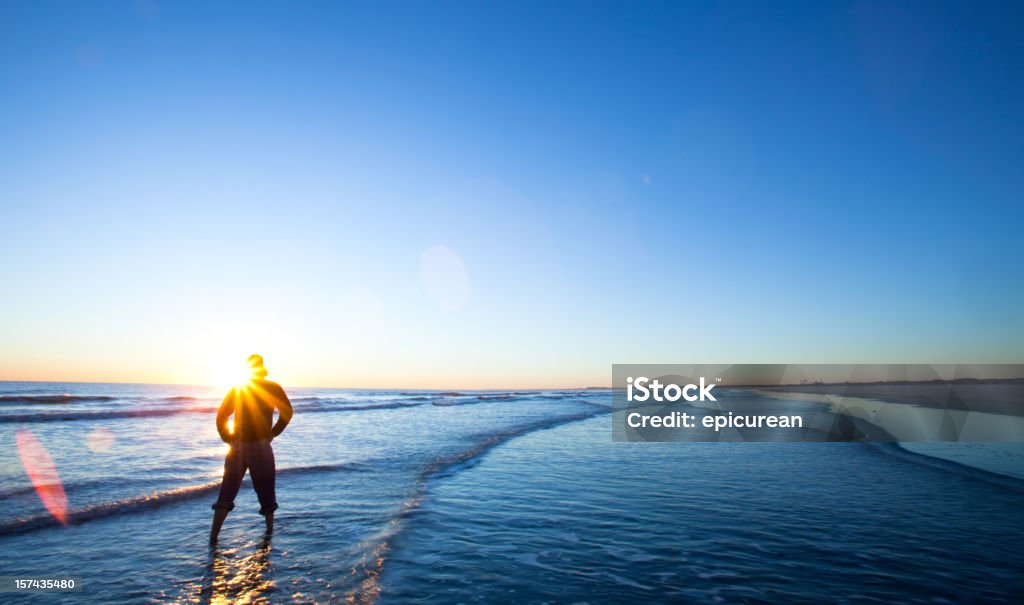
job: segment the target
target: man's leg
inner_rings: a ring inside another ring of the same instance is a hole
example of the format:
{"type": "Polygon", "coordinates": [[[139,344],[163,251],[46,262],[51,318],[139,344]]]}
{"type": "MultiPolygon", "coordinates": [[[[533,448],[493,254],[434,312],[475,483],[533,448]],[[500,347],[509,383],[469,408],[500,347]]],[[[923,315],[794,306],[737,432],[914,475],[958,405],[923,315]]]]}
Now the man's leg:
{"type": "Polygon", "coordinates": [[[234,506],[234,500],[238,492],[247,469],[240,451],[241,446],[237,444],[231,448],[225,459],[224,472],[217,502],[213,504],[214,514],[210,537],[210,544],[216,543],[223,523],[227,516],[234,506]]]}
{"type": "Polygon", "coordinates": [[[261,506],[260,512],[265,518],[267,536],[273,533],[274,512],[277,508],[276,493],[276,468],[274,454],[270,443],[266,443],[251,451],[249,470],[253,485],[261,506]]]}
{"type": "Polygon", "coordinates": [[[228,514],[229,510],[225,508],[216,508],[214,511],[213,522],[210,535],[210,544],[216,544],[222,525],[228,514]]]}

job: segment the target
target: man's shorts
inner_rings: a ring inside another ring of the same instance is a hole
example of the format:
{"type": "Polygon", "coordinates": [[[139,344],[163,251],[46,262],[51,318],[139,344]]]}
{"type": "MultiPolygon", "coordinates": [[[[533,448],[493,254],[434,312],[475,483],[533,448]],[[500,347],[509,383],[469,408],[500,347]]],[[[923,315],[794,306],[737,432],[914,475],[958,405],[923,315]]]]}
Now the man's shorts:
{"type": "Polygon", "coordinates": [[[278,508],[275,490],[275,480],[276,470],[273,450],[269,441],[233,443],[225,459],[224,472],[218,500],[211,508],[231,511],[234,507],[234,502],[246,472],[248,470],[261,507],[260,514],[265,515],[273,512],[278,508]]]}

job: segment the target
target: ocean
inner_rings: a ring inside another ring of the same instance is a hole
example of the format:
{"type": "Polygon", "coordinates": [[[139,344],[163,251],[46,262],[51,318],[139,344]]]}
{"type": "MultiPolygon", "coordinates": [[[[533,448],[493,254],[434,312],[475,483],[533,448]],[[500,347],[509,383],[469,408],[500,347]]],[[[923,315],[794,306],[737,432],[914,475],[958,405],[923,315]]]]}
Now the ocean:
{"type": "Polygon", "coordinates": [[[556,603],[664,601],[775,603],[840,601],[854,603],[937,603],[1014,601],[1024,592],[1024,565],[1018,552],[1024,539],[1024,461],[1003,459],[1004,474],[948,461],[972,444],[942,444],[942,458],[888,443],[611,443],[610,391],[582,390],[450,392],[287,388],[296,412],[288,431],[275,441],[279,506],[273,539],[264,540],[255,494],[245,485],[214,549],[206,543],[225,450],[212,421],[221,395],[203,386],[0,382],[0,575],[64,574],[83,577],[83,592],[4,596],[4,602],[159,602],[556,603]],[[43,450],[53,463],[64,496],[47,487],[49,511],[29,478],[43,450]]]}

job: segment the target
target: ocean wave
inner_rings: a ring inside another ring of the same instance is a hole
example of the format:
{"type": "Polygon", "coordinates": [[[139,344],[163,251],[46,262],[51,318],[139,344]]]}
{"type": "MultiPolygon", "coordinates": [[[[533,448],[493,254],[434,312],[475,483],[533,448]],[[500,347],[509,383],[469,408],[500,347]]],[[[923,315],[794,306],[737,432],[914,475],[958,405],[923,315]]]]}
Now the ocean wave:
{"type": "Polygon", "coordinates": [[[11,394],[7,395],[0,395],[0,404],[57,404],[81,402],[106,402],[116,400],[117,397],[109,396],[87,395],[72,395],[68,394],[52,395],[32,395],[11,394]]]}
{"type": "Polygon", "coordinates": [[[572,414],[561,415],[537,421],[495,433],[485,435],[471,447],[467,449],[449,456],[436,459],[422,469],[422,480],[426,481],[437,477],[446,476],[468,467],[482,459],[483,455],[492,449],[516,437],[542,430],[554,428],[563,424],[585,420],[608,412],[606,409],[594,409],[572,414]]]}
{"type": "MultiPolygon", "coordinates": [[[[212,414],[218,412],[218,407],[210,406],[192,406],[190,407],[175,407],[103,410],[91,411],[52,411],[40,413],[8,414],[0,414],[0,423],[27,423],[73,421],[86,421],[116,419],[127,419],[170,416],[189,413],[203,413],[212,414]]],[[[330,400],[321,400],[310,405],[296,406],[296,412],[303,413],[343,412],[354,411],[397,409],[425,405],[428,401],[400,401],[347,405],[348,402],[338,402],[330,400]]]]}
{"type": "Polygon", "coordinates": [[[215,413],[218,407],[190,407],[188,408],[148,408],[129,410],[122,409],[116,410],[80,412],[56,412],[0,415],[0,423],[23,423],[95,420],[158,417],[170,416],[185,413],[215,413]]]}
{"type": "Polygon", "coordinates": [[[500,401],[519,400],[528,398],[549,399],[563,399],[567,396],[555,395],[548,395],[535,392],[508,392],[506,393],[480,394],[475,396],[465,395],[459,398],[443,398],[434,400],[432,405],[441,406],[454,406],[469,405],[486,402],[500,401]]]}
{"type": "MultiPolygon", "coordinates": [[[[67,515],[67,525],[77,525],[102,518],[145,511],[211,494],[219,489],[221,481],[218,479],[202,484],[160,491],[145,495],[126,498],[110,502],[104,502],[69,511],[67,515]]],[[[60,522],[47,512],[6,522],[0,522],[0,536],[21,533],[43,528],[61,526],[60,522]]],[[[346,463],[287,468],[277,470],[278,476],[282,476],[322,472],[345,471],[360,472],[367,470],[365,465],[346,463]]]]}
{"type": "Polygon", "coordinates": [[[345,596],[347,601],[354,602],[374,602],[379,593],[379,578],[386,562],[392,543],[404,528],[406,519],[419,509],[431,480],[452,475],[461,470],[472,467],[494,448],[516,437],[542,430],[554,428],[560,425],[583,420],[609,412],[610,408],[594,406],[590,411],[567,415],[557,416],[485,436],[472,447],[445,457],[438,458],[422,467],[413,493],[389,522],[374,536],[363,543],[364,553],[357,567],[367,578],[345,596]]]}
{"type": "Polygon", "coordinates": [[[335,412],[379,410],[409,408],[424,405],[426,401],[392,401],[388,402],[345,405],[337,405],[307,406],[295,409],[298,412],[308,413],[311,412],[335,412]]]}
{"type": "Polygon", "coordinates": [[[1024,480],[1019,478],[963,462],[949,459],[909,450],[900,442],[865,442],[887,454],[912,463],[947,472],[960,477],[992,484],[1016,493],[1024,494],[1024,480]]]}
{"type": "Polygon", "coordinates": [[[498,401],[505,401],[515,398],[511,396],[479,396],[471,399],[462,398],[460,399],[437,399],[432,401],[432,405],[443,407],[452,407],[481,404],[498,401]]]}
{"type": "Polygon", "coordinates": [[[426,402],[422,401],[415,401],[413,402],[395,402],[375,404],[353,405],[344,406],[324,411],[349,411],[366,410],[389,409],[396,409],[421,406],[426,402]]]}
{"type": "Polygon", "coordinates": [[[455,391],[439,392],[424,392],[402,392],[397,395],[412,401],[427,401],[435,399],[438,397],[467,397],[472,395],[470,394],[455,391]]]}
{"type": "Polygon", "coordinates": [[[198,397],[195,395],[176,395],[172,397],[159,397],[157,401],[165,401],[177,403],[184,401],[219,401],[221,397],[198,397]]]}
{"type": "MultiPolygon", "coordinates": [[[[147,495],[123,499],[118,501],[101,503],[72,511],[67,514],[67,525],[75,525],[98,519],[116,515],[152,509],[168,504],[211,493],[219,488],[220,480],[199,485],[167,490],[147,495]]],[[[6,535],[25,532],[46,527],[60,526],[60,522],[49,514],[40,514],[0,524],[0,535],[6,535]]]]}
{"type": "Polygon", "coordinates": [[[479,400],[465,400],[461,401],[455,400],[445,400],[441,399],[432,401],[432,405],[442,407],[454,407],[467,405],[471,405],[481,403],[479,400]]]}
{"type": "MultiPolygon", "coordinates": [[[[107,488],[113,485],[123,489],[127,485],[138,487],[140,492],[147,488],[154,488],[160,480],[146,479],[127,479],[119,476],[97,479],[68,482],[41,484],[39,489],[56,488],[62,488],[71,497],[75,494],[87,491],[107,488]]],[[[28,483],[0,491],[0,500],[17,497],[35,496],[38,488],[28,483]]]]}
{"type": "MultiPolygon", "coordinates": [[[[15,488],[0,490],[0,499],[6,499],[14,497],[29,495],[36,492],[36,488],[32,485],[24,485],[15,488]]],[[[40,489],[46,489],[56,487],[61,484],[55,484],[47,483],[45,484],[40,484],[40,489]]]]}
{"type": "Polygon", "coordinates": [[[319,412],[359,412],[366,409],[398,409],[404,407],[417,407],[426,403],[426,401],[414,401],[410,400],[402,401],[382,401],[374,403],[352,403],[348,401],[339,401],[331,399],[325,399],[316,404],[299,406],[295,406],[295,412],[305,414],[319,412]]]}

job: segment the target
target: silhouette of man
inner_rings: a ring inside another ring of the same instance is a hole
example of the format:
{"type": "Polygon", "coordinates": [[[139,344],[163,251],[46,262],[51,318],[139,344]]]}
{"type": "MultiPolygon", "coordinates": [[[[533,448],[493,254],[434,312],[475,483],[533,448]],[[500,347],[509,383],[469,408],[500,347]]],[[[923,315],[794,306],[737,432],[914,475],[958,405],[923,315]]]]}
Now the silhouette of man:
{"type": "Polygon", "coordinates": [[[293,416],[292,405],[281,386],[268,380],[262,356],[253,354],[247,360],[251,376],[246,384],[232,388],[225,396],[217,414],[216,425],[220,438],[231,446],[225,460],[224,471],[218,499],[213,505],[214,515],[210,538],[211,545],[216,542],[222,525],[227,515],[234,507],[234,500],[248,469],[261,507],[259,513],[265,516],[267,536],[272,535],[274,511],[278,508],[275,490],[276,469],[271,441],[283,432],[293,416]],[[228,420],[234,414],[234,429],[229,431],[228,420]],[[274,409],[278,410],[278,421],[272,426],[274,409]]]}

